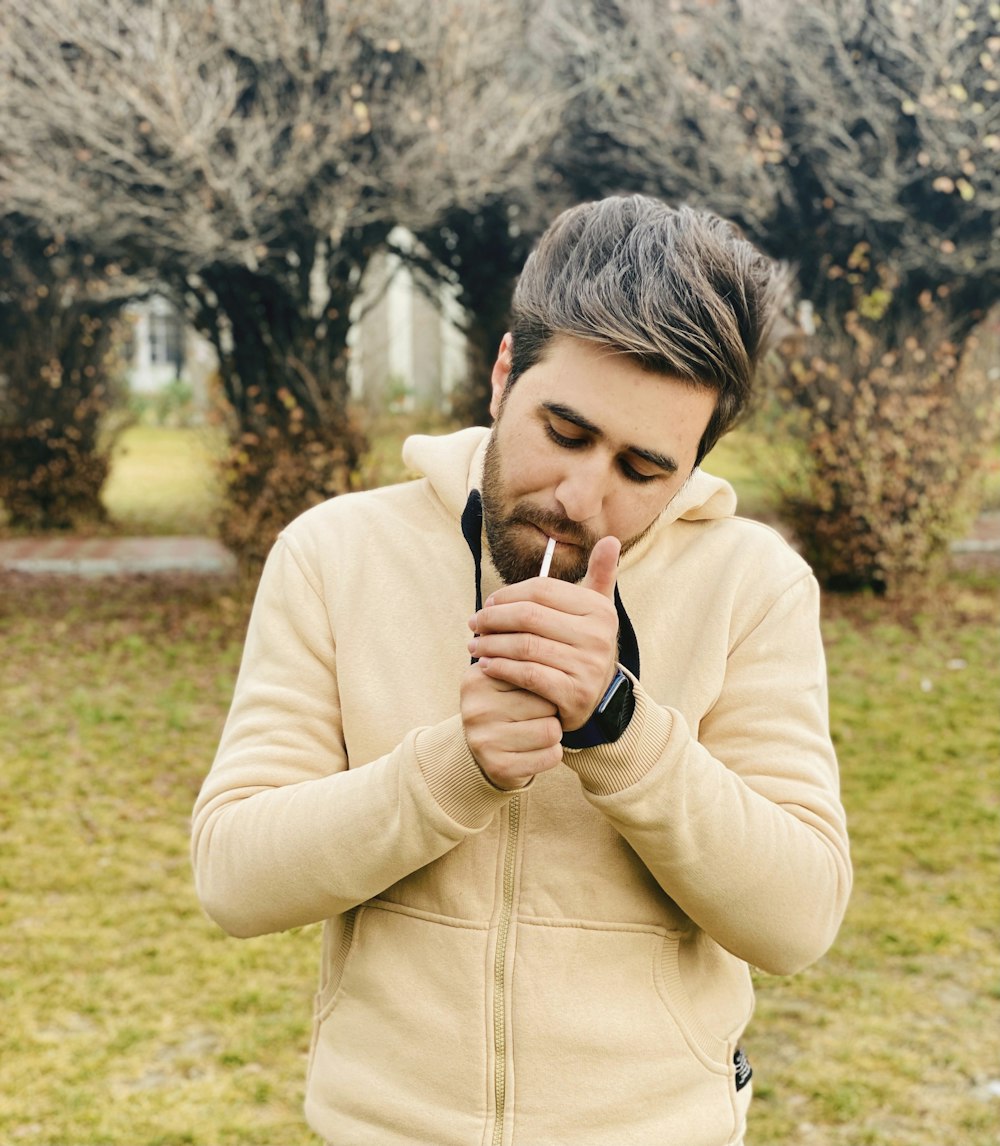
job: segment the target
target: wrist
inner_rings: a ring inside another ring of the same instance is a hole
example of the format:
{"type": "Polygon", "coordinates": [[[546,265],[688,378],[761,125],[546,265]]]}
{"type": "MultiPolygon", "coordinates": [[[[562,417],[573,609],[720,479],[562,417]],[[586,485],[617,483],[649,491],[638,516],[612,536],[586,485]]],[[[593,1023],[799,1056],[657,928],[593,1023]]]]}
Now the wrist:
{"type": "Polygon", "coordinates": [[[635,698],[631,679],[618,667],[608,687],[590,716],[579,728],[563,733],[562,740],[563,747],[579,749],[612,743],[619,739],[631,721],[635,708],[635,698]]]}

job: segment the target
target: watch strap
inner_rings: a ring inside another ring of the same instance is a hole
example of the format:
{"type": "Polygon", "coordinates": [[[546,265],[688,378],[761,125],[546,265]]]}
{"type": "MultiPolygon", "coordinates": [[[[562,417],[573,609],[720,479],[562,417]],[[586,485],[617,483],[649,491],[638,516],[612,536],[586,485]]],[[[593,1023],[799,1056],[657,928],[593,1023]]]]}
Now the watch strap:
{"type": "Polygon", "coordinates": [[[635,701],[631,679],[619,667],[614,677],[595,709],[585,723],[577,729],[563,733],[561,742],[564,747],[576,749],[594,747],[616,741],[623,733],[634,713],[635,701]]]}

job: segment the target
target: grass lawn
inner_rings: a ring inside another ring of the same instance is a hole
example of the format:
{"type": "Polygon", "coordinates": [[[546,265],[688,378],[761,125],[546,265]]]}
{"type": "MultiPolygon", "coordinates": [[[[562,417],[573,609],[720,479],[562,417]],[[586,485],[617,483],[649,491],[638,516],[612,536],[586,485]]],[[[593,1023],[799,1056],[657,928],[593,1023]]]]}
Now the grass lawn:
{"type": "MultiPolygon", "coordinates": [[[[204,918],[193,895],[187,854],[189,809],[212,757],[233,685],[246,619],[246,604],[229,585],[209,580],[84,581],[5,578],[0,583],[0,993],[4,1001],[0,1037],[0,1143],[46,1146],[314,1146],[300,1112],[319,939],[318,928],[246,941],[228,939],[204,918]]],[[[845,926],[831,954],[793,979],[758,978],[758,1012],[746,1040],[756,1088],[748,1146],[995,1146],[1000,1138],[1000,715],[1000,572],[957,573],[931,611],[904,619],[874,598],[827,599],[824,626],[831,672],[831,706],[855,851],[856,889],[845,926]]],[[[153,450],[125,456],[148,463],[153,450]]],[[[174,483],[151,478],[161,492],[174,483]]]]}
{"type": "Polygon", "coordinates": [[[139,535],[175,534],[210,535],[215,533],[214,517],[219,504],[221,485],[214,463],[222,451],[224,442],[221,432],[207,428],[167,428],[137,424],[126,430],[116,444],[110,475],[103,492],[104,504],[118,531],[139,535]]]}

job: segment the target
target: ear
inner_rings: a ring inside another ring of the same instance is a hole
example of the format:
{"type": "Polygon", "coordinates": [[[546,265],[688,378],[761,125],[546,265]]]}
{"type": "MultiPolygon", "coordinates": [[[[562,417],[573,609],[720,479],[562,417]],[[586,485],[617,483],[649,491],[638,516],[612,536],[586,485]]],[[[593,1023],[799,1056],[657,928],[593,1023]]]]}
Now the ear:
{"type": "Polygon", "coordinates": [[[492,369],[491,380],[492,394],[490,406],[490,413],[495,421],[498,416],[503,397],[507,387],[512,366],[512,333],[506,332],[501,341],[497,358],[492,369]]]}

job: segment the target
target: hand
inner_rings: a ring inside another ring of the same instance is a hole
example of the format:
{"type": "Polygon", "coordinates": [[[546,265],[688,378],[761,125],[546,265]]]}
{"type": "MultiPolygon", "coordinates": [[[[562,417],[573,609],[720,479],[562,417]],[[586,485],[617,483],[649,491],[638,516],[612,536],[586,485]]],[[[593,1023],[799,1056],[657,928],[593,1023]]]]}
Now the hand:
{"type": "Polygon", "coordinates": [[[613,678],[617,663],[618,618],[613,599],[621,544],[614,536],[600,539],[591,552],[586,577],[577,585],[541,576],[497,590],[468,624],[477,635],[469,644],[469,651],[480,658],[478,666],[486,676],[533,694],[555,705],[563,730],[576,730],[590,717],[613,678]]]}
{"type": "Polygon", "coordinates": [[[489,678],[476,663],[467,670],[461,685],[461,712],[466,740],[480,768],[490,781],[499,788],[512,789],[524,786],[534,774],[556,767],[562,760],[561,731],[554,704],[504,681],[489,678]]]}

